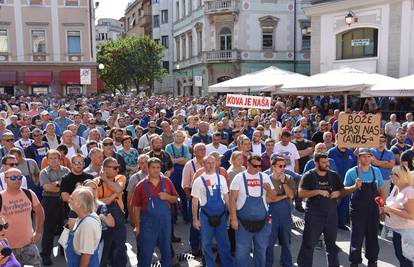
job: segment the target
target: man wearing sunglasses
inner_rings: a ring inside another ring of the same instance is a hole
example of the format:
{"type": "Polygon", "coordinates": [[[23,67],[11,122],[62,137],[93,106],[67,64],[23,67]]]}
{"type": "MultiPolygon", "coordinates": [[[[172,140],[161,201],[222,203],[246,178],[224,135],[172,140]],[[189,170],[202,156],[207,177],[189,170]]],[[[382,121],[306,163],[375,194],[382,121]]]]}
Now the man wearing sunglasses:
{"type": "MultiPolygon", "coordinates": [[[[2,169],[1,167],[2,172],[0,174],[0,186],[1,190],[6,190],[7,188],[7,184],[5,181],[5,172],[10,169],[13,168],[17,168],[18,164],[17,158],[13,155],[9,155],[11,154],[4,156],[1,161],[2,163],[2,169]]],[[[22,182],[21,187],[27,189],[27,180],[25,176],[22,176],[22,182]]]]}
{"type": "Polygon", "coordinates": [[[237,174],[234,178],[230,186],[230,222],[231,226],[236,232],[236,266],[241,267],[247,267],[249,264],[249,257],[253,241],[254,246],[253,251],[255,267],[261,267],[265,266],[266,250],[268,244],[271,231],[271,226],[268,221],[268,203],[272,195],[274,195],[274,188],[272,182],[267,174],[261,172],[261,156],[255,155],[251,155],[248,159],[248,166],[247,171],[237,174]]]}
{"type": "Polygon", "coordinates": [[[12,132],[5,132],[2,137],[2,140],[0,150],[0,158],[2,158],[9,153],[10,149],[14,147],[15,147],[14,144],[15,140],[14,136],[12,132]]]}
{"type": "Polygon", "coordinates": [[[386,149],[387,137],[384,135],[380,135],[380,143],[378,148],[375,148],[371,149],[371,150],[373,157],[371,163],[373,165],[379,168],[381,172],[382,176],[384,180],[384,188],[386,196],[387,197],[389,196],[391,184],[391,180],[390,176],[391,170],[395,165],[395,158],[393,154],[390,150],[386,149]]]}
{"type": "Polygon", "coordinates": [[[270,177],[276,192],[276,194],[272,196],[269,205],[269,212],[272,216],[272,229],[268,247],[266,251],[266,267],[272,267],[274,260],[274,245],[278,239],[281,247],[281,262],[284,267],[291,267],[293,266],[290,248],[291,232],[290,234],[292,224],[291,213],[292,212],[291,203],[296,188],[294,179],[284,172],[286,166],[284,157],[274,156],[271,159],[271,167],[272,173],[270,177]]]}
{"type": "Polygon", "coordinates": [[[43,227],[44,217],[44,212],[42,207],[36,196],[32,191],[23,189],[21,187],[23,177],[19,169],[11,168],[5,172],[5,181],[7,185],[7,189],[2,192],[0,196],[1,202],[0,208],[11,212],[5,212],[4,214],[5,218],[8,223],[8,228],[5,232],[5,238],[7,238],[9,245],[13,249],[13,253],[21,265],[41,266],[41,258],[37,246],[35,245],[40,239],[43,227]],[[32,210],[35,214],[35,223],[32,222],[32,210]],[[15,204],[19,202],[19,206],[15,204]]]}
{"type": "MultiPolygon", "coordinates": [[[[127,263],[127,258],[125,242],[126,242],[126,234],[124,206],[122,195],[126,184],[126,176],[119,174],[120,165],[115,157],[107,157],[103,162],[102,170],[100,173],[100,177],[95,178],[94,180],[98,185],[97,197],[101,201],[106,204],[109,212],[114,218],[115,222],[115,226],[105,231],[103,236],[104,244],[101,261],[101,266],[107,266],[108,264],[114,267],[125,267],[127,263]]],[[[113,140],[109,138],[104,138],[104,144],[108,139],[113,140]]]]}
{"type": "Polygon", "coordinates": [[[49,149],[49,145],[45,142],[43,140],[43,132],[39,128],[35,128],[32,132],[32,135],[33,141],[31,145],[25,149],[25,153],[26,157],[35,160],[38,165],[40,169],[41,165],[42,160],[46,155],[49,149]]]}
{"type": "Polygon", "coordinates": [[[62,155],[56,150],[50,149],[47,154],[48,166],[40,172],[40,184],[43,188],[42,199],[42,205],[45,210],[45,222],[42,239],[42,263],[47,266],[53,264],[53,263],[50,257],[53,247],[54,236],[57,229],[60,232],[63,225],[64,211],[63,213],[64,208],[62,200],[60,196],[60,185],[63,177],[71,171],[67,168],[60,165],[62,155]]]}
{"type": "Polygon", "coordinates": [[[116,159],[119,167],[118,170],[118,174],[125,174],[126,170],[126,166],[125,159],[120,154],[115,151],[114,142],[112,138],[106,137],[102,142],[102,146],[103,150],[104,158],[105,159],[109,157],[112,157],[116,159]]]}

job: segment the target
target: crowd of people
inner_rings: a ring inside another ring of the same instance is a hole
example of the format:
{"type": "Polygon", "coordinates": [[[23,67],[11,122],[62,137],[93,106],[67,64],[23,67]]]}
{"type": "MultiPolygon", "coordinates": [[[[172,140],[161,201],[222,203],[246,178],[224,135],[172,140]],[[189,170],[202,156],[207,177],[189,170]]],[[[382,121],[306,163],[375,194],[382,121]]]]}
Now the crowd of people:
{"type": "MultiPolygon", "coordinates": [[[[413,267],[414,235],[414,192],[413,183],[414,159],[414,121],[411,112],[399,120],[395,114],[382,120],[379,146],[354,150],[337,145],[338,120],[342,103],[339,97],[274,97],[271,110],[228,108],[223,97],[184,97],[172,98],[164,96],[145,97],[100,95],[89,97],[11,97],[1,103],[0,110],[0,187],[0,248],[11,248],[12,253],[1,253],[0,266],[53,265],[52,254],[55,237],[59,236],[59,253],[65,255],[68,266],[126,266],[128,262],[125,243],[130,223],[136,237],[138,266],[151,267],[155,248],[160,249],[161,266],[179,266],[172,243],[184,241],[189,243],[192,255],[201,259],[207,267],[216,266],[217,262],[226,267],[249,267],[252,250],[254,267],[291,266],[296,262],[301,267],[312,266],[314,250],[320,240],[325,240],[327,266],[340,266],[336,241],[338,231],[350,231],[349,263],[353,267],[362,263],[363,240],[365,244],[364,253],[370,267],[376,266],[380,250],[378,235],[381,230],[391,237],[400,266],[413,267]],[[291,255],[292,208],[304,214],[305,225],[299,255],[291,255]],[[183,222],[188,226],[189,240],[183,240],[174,233],[175,224],[183,222]],[[274,257],[275,244],[281,245],[280,260],[274,257]],[[219,254],[214,257],[214,247],[219,254]]],[[[365,111],[354,111],[350,107],[346,112],[358,112],[361,116],[376,109],[370,98],[365,111]]]]}

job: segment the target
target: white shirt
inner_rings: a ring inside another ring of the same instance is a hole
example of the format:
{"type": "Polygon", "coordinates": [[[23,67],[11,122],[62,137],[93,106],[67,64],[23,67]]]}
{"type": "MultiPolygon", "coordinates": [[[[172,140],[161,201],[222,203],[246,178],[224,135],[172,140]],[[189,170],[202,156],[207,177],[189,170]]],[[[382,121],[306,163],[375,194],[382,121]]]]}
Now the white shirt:
{"type": "Polygon", "coordinates": [[[300,157],[298,151],[296,147],[293,143],[289,142],[288,146],[283,146],[281,142],[279,142],[275,144],[274,153],[276,153],[280,156],[285,158],[286,169],[291,170],[289,171],[294,171],[295,165],[295,160],[298,160],[300,157]]]}
{"type": "MultiPolygon", "coordinates": [[[[1,190],[5,190],[7,189],[7,185],[5,181],[5,176],[4,172],[1,172],[0,175],[1,184],[0,187],[1,190]]],[[[21,188],[27,189],[27,180],[25,176],[23,176],[21,188]]]]}
{"type": "Polygon", "coordinates": [[[96,219],[89,217],[85,218],[79,226],[77,227],[81,219],[78,218],[75,224],[75,228],[77,228],[75,232],[73,241],[73,245],[75,252],[79,255],[84,254],[88,254],[93,255],[100,242],[102,232],[100,219],[96,213],[91,213],[93,214],[89,215],[95,217],[96,219]]]}
{"type": "Polygon", "coordinates": [[[213,143],[206,145],[206,155],[208,155],[212,152],[219,152],[222,156],[227,150],[227,146],[223,145],[224,144],[219,144],[219,146],[217,149],[213,144],[213,143]]]}
{"type": "Polygon", "coordinates": [[[252,143],[252,153],[253,155],[257,155],[261,156],[262,155],[261,146],[262,148],[261,143],[255,144],[256,143],[252,143]]]}
{"type": "MultiPolygon", "coordinates": [[[[205,186],[201,178],[199,176],[194,182],[192,188],[191,195],[199,199],[199,205],[202,206],[206,205],[207,201],[206,190],[205,186]]],[[[217,175],[216,173],[208,175],[204,172],[202,175],[206,182],[207,186],[209,190],[209,194],[212,196],[213,192],[212,190],[217,188],[218,186],[218,182],[217,175]]],[[[220,179],[220,188],[222,199],[224,199],[223,196],[228,193],[227,181],[226,180],[222,175],[219,175],[220,179]]]]}
{"type": "Polygon", "coordinates": [[[24,150],[25,149],[32,144],[33,140],[31,139],[26,140],[20,139],[14,143],[15,147],[18,147],[24,150]]]}
{"type": "Polygon", "coordinates": [[[150,144],[150,138],[148,133],[140,137],[139,141],[138,142],[138,149],[143,149],[149,146],[150,144]]]}
{"type": "Polygon", "coordinates": [[[276,143],[279,142],[279,138],[282,132],[282,129],[278,126],[277,126],[274,128],[270,127],[267,131],[268,131],[268,135],[271,139],[275,140],[276,143]]]}
{"type": "MultiPolygon", "coordinates": [[[[246,175],[246,179],[249,192],[249,195],[253,197],[259,197],[261,192],[260,181],[260,177],[259,173],[252,175],[246,171],[236,175],[233,179],[230,186],[230,190],[238,191],[237,202],[237,210],[241,209],[245,203],[246,199],[246,194],[243,176],[244,173],[246,175]]],[[[273,190],[274,187],[270,178],[268,175],[262,172],[263,184],[268,183],[273,190]]],[[[263,203],[268,211],[268,205],[266,201],[266,192],[263,188],[263,203]]]]}
{"type": "Polygon", "coordinates": [[[71,160],[73,156],[74,155],[76,154],[76,150],[75,150],[74,146],[70,146],[72,147],[68,147],[68,149],[67,158],[71,160]]]}

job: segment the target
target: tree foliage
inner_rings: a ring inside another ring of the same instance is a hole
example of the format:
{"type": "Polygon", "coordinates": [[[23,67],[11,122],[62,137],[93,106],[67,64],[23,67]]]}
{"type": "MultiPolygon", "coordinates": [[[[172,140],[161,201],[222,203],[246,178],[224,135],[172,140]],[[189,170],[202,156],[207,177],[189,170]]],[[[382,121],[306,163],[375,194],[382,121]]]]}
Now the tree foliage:
{"type": "Polygon", "coordinates": [[[104,70],[98,70],[101,78],[107,86],[113,89],[113,91],[119,90],[125,92],[131,87],[135,87],[138,93],[140,85],[149,85],[149,91],[146,93],[150,93],[153,88],[153,81],[157,80],[159,81],[163,79],[167,72],[162,66],[163,50],[163,46],[158,44],[153,40],[146,36],[140,37],[133,36],[111,41],[107,41],[98,47],[97,57],[98,63],[104,65],[104,70]]]}

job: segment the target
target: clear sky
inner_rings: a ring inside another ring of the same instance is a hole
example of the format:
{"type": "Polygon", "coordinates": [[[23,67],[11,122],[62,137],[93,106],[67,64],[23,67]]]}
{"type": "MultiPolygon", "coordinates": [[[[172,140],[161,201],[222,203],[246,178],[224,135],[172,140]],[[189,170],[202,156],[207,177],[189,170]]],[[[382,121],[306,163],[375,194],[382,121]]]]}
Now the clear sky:
{"type": "Polygon", "coordinates": [[[97,10],[96,11],[96,19],[105,18],[112,18],[117,19],[121,18],[124,14],[126,6],[127,6],[128,2],[130,2],[133,0],[97,0],[95,1],[99,1],[99,6],[97,10]]]}

